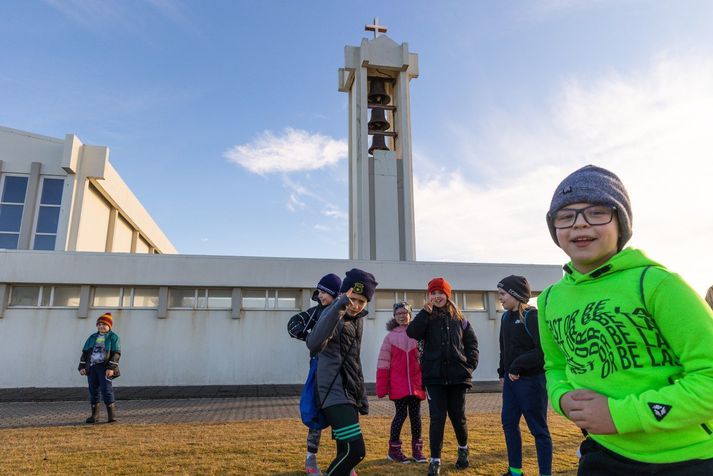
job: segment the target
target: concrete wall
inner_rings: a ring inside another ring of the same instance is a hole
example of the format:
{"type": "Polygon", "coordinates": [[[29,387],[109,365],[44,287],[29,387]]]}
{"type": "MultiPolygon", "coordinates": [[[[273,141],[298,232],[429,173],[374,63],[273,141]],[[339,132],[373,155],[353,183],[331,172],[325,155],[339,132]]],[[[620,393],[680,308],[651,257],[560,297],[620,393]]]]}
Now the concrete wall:
{"type": "MultiPolygon", "coordinates": [[[[523,274],[529,278],[535,291],[562,277],[559,266],[414,262],[289,259],[167,255],[126,255],[95,253],[0,251],[0,296],[5,296],[0,319],[0,362],[14,362],[0,373],[0,388],[84,386],[85,382],[76,371],[80,351],[85,338],[95,330],[95,318],[107,309],[93,309],[84,301],[77,309],[6,307],[8,291],[14,283],[140,286],[191,286],[200,287],[293,289],[310,291],[321,276],[330,272],[341,274],[354,266],[374,272],[382,290],[424,290],[428,279],[438,275],[447,276],[455,291],[484,291],[489,293],[490,308],[484,312],[466,313],[479,338],[481,358],[474,380],[496,380],[497,376],[499,317],[494,307],[495,285],[500,278],[510,274],[523,274]]],[[[307,351],[304,343],[287,337],[286,322],[297,310],[254,311],[238,308],[223,310],[141,309],[109,309],[114,315],[115,329],[122,339],[123,352],[121,385],[204,385],[295,384],[303,382],[307,372],[307,351]]],[[[376,359],[391,311],[375,311],[373,302],[369,304],[370,316],[366,318],[362,347],[362,358],[366,382],[375,381],[376,359]]]]}

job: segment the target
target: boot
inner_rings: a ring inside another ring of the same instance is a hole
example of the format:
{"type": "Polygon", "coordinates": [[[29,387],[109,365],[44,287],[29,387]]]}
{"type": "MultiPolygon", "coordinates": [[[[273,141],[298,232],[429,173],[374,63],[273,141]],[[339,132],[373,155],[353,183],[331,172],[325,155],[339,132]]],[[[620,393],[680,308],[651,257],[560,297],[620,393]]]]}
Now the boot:
{"type": "Polygon", "coordinates": [[[412,441],[412,455],[414,460],[418,463],[424,463],[428,462],[427,458],[423,455],[422,451],[423,447],[423,439],[416,439],[412,441]]]}
{"type": "Polygon", "coordinates": [[[107,422],[110,423],[117,421],[116,416],[116,410],[115,403],[111,403],[113,404],[107,404],[106,406],[108,414],[108,418],[107,422]]]}
{"type": "Polygon", "coordinates": [[[456,469],[466,469],[469,465],[468,454],[469,456],[469,450],[466,446],[466,448],[458,448],[458,455],[456,463],[456,469]]]}
{"type": "Polygon", "coordinates": [[[406,464],[410,463],[410,459],[404,455],[401,449],[402,444],[400,440],[395,441],[389,441],[389,448],[387,458],[388,460],[406,464]]]}
{"type": "Polygon", "coordinates": [[[91,416],[86,419],[85,422],[88,423],[92,424],[97,422],[99,418],[100,411],[99,404],[92,404],[91,407],[92,411],[91,416]]]}
{"type": "Polygon", "coordinates": [[[428,476],[436,476],[440,475],[440,461],[432,460],[431,461],[428,468],[428,476]]]}

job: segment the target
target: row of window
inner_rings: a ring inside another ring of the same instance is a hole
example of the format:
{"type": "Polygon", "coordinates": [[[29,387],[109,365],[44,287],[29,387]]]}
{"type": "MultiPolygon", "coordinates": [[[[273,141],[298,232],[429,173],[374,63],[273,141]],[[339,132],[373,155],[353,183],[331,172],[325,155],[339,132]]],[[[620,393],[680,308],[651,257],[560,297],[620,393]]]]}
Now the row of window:
{"type": "MultiPolygon", "coordinates": [[[[18,285],[11,288],[9,307],[78,307],[80,299],[80,287],[69,285],[18,285]]],[[[94,308],[158,308],[159,300],[159,287],[116,287],[98,286],[92,288],[91,303],[94,308]]],[[[175,309],[232,309],[232,288],[211,288],[169,287],[168,307],[175,309]]],[[[294,310],[301,308],[301,291],[293,289],[242,289],[242,309],[267,310],[275,309],[294,310]]],[[[390,310],[395,302],[407,301],[416,309],[420,309],[427,296],[424,291],[377,291],[375,295],[375,303],[377,311],[390,310]]],[[[456,292],[451,296],[457,306],[464,311],[486,311],[485,293],[479,292],[456,292]]]]}
{"type": "MultiPolygon", "coordinates": [[[[9,303],[9,307],[79,307],[80,295],[80,286],[64,285],[18,285],[11,288],[9,303]]],[[[92,289],[91,303],[94,308],[158,308],[159,300],[159,287],[109,287],[97,286],[92,289]]],[[[168,307],[175,309],[232,309],[232,288],[200,288],[176,287],[169,288],[168,307]]],[[[297,290],[267,289],[243,289],[242,309],[280,309],[295,310],[299,309],[301,292],[297,290]]]]}
{"type": "MultiPolygon", "coordinates": [[[[0,249],[17,249],[28,187],[29,176],[3,175],[0,187],[1,191],[0,196],[0,249]]],[[[56,241],[64,182],[61,178],[42,178],[40,198],[35,215],[36,219],[33,225],[32,244],[32,249],[39,250],[54,250],[56,241]]]]}

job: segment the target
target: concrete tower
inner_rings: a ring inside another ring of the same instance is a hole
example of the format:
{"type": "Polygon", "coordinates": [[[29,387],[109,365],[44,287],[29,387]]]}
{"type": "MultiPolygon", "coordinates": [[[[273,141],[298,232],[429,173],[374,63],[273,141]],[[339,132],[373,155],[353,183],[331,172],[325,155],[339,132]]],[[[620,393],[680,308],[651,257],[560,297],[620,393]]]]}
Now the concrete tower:
{"type": "Polygon", "coordinates": [[[374,19],[374,23],[364,28],[375,33],[373,39],[362,39],[360,46],[345,46],[345,67],[339,69],[339,91],[349,93],[349,232],[349,259],[366,260],[386,260],[415,261],[415,244],[409,86],[412,78],[418,77],[418,55],[409,52],[406,42],[399,45],[384,34],[386,28],[378,24],[378,19],[374,19]]]}

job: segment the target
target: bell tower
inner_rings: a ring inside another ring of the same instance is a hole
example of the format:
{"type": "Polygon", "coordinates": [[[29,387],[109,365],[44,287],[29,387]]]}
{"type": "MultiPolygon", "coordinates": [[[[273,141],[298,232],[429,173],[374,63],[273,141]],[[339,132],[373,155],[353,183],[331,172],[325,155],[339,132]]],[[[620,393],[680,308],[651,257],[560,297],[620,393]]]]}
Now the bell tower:
{"type": "Polygon", "coordinates": [[[409,52],[407,43],[398,44],[384,34],[387,30],[375,17],[373,24],[364,26],[366,31],[373,31],[374,39],[363,38],[359,46],[345,46],[345,66],[339,69],[339,91],[349,93],[349,143],[349,259],[415,261],[415,244],[409,86],[412,78],[418,77],[418,55],[409,52]]]}

